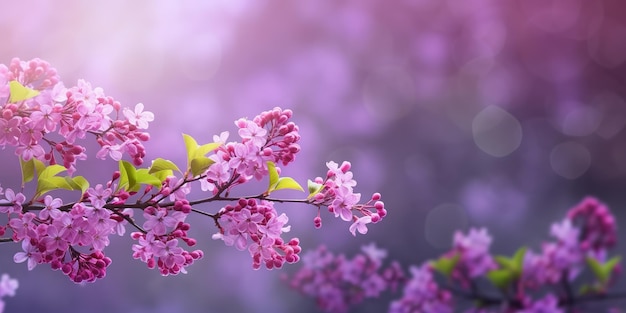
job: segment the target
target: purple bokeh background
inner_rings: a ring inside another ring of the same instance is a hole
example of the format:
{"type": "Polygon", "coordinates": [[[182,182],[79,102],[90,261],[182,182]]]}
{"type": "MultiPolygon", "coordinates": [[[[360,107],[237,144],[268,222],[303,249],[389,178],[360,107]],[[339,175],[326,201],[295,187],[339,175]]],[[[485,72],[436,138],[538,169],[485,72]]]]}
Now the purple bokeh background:
{"type": "MultiPolygon", "coordinates": [[[[589,194],[597,196],[613,209],[620,225],[625,225],[626,140],[626,6],[619,0],[515,0],[273,1],[212,0],[208,1],[13,1],[0,3],[0,63],[8,64],[12,57],[45,59],[57,68],[66,86],[84,78],[127,106],[142,102],[157,116],[149,128],[148,159],[159,157],[184,162],[181,133],[188,133],[204,143],[225,129],[235,135],[233,121],[278,106],[292,109],[302,136],[302,151],[296,163],[282,172],[302,182],[325,173],[324,162],[350,160],[363,197],[380,190],[390,214],[384,222],[371,227],[368,235],[352,238],[346,224],[326,214],[322,230],[313,230],[314,209],[302,206],[280,206],[290,217],[291,235],[301,237],[303,248],[310,249],[322,244],[351,255],[364,243],[375,241],[405,266],[436,257],[450,245],[453,231],[474,226],[486,226],[495,237],[493,252],[510,255],[522,243],[536,249],[547,236],[550,223],[562,218],[567,209],[589,194]]],[[[215,230],[210,221],[195,216],[192,226],[206,257],[189,268],[190,274],[164,278],[131,257],[131,239],[115,237],[106,252],[114,259],[106,279],[86,286],[73,285],[66,277],[41,265],[29,273],[24,265],[11,262],[18,245],[0,245],[0,270],[21,280],[17,296],[7,299],[6,312],[315,312],[314,303],[289,290],[280,281],[281,271],[252,271],[248,255],[209,238],[215,230]]],[[[117,164],[95,160],[92,149],[90,160],[78,164],[79,174],[104,182],[117,164]]],[[[19,186],[19,169],[10,149],[1,152],[3,188],[19,186]]],[[[386,309],[388,298],[362,305],[361,312],[377,312],[386,309]]]]}

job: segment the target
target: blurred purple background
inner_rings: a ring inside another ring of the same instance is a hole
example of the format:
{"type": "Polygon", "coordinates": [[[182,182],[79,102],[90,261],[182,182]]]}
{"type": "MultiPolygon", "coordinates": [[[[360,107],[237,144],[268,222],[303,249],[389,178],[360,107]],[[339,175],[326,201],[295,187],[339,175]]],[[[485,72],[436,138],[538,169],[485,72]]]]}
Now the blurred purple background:
{"type": "MultiPolygon", "coordinates": [[[[225,129],[235,136],[233,121],[278,106],[292,109],[302,136],[302,151],[296,163],[282,172],[301,181],[324,174],[326,160],[350,160],[363,197],[380,190],[390,214],[384,222],[371,227],[367,236],[351,237],[346,224],[326,214],[322,230],[313,230],[314,209],[301,206],[281,206],[293,226],[290,235],[300,237],[305,250],[322,244],[351,255],[364,243],[375,241],[406,266],[436,257],[450,246],[453,230],[477,226],[487,227],[495,238],[492,250],[507,255],[524,243],[536,250],[548,235],[549,226],[586,195],[596,195],[616,212],[620,226],[625,224],[626,126],[626,6],[621,0],[525,0],[263,1],[218,0],[204,1],[13,1],[0,3],[0,63],[8,64],[12,57],[45,59],[57,68],[66,86],[84,78],[129,107],[141,102],[157,116],[149,128],[148,159],[159,157],[184,162],[181,133],[188,133],[205,143],[225,129]]],[[[249,255],[210,239],[215,230],[210,221],[195,216],[192,226],[206,257],[193,265],[188,275],[164,278],[131,257],[131,239],[116,237],[106,252],[114,259],[105,280],[81,287],[44,265],[28,272],[25,265],[11,262],[18,245],[1,244],[0,272],[7,272],[21,281],[17,296],[7,299],[7,312],[315,312],[314,303],[287,289],[280,280],[281,271],[251,270],[249,255]]],[[[90,160],[77,165],[82,174],[105,182],[116,165],[96,161],[92,151],[90,160]]],[[[2,187],[18,187],[19,179],[16,160],[9,149],[2,152],[2,187]]],[[[386,309],[389,297],[360,307],[361,312],[379,312],[386,309]]]]}

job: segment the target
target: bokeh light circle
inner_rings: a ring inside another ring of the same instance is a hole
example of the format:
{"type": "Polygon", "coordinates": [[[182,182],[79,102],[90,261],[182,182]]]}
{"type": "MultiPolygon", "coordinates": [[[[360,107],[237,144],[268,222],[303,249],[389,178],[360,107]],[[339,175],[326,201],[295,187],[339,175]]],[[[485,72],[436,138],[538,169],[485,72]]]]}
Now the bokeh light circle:
{"type": "Polygon", "coordinates": [[[518,119],[506,111],[496,106],[488,106],[478,113],[474,118],[472,124],[472,132],[475,144],[483,151],[488,154],[497,157],[503,157],[508,155],[515,151],[520,145],[522,138],[522,129],[518,119]]]}
{"type": "Polygon", "coordinates": [[[576,179],[585,173],[589,168],[591,164],[591,155],[588,149],[583,145],[579,143],[571,141],[564,142],[557,145],[553,148],[550,154],[550,161],[551,167],[556,174],[568,179],[576,179]]]}
{"type": "Polygon", "coordinates": [[[428,214],[425,220],[425,237],[429,244],[436,248],[446,249],[450,247],[452,243],[455,231],[459,230],[463,230],[467,227],[469,223],[467,214],[463,208],[457,204],[446,203],[433,208],[428,214]]]}

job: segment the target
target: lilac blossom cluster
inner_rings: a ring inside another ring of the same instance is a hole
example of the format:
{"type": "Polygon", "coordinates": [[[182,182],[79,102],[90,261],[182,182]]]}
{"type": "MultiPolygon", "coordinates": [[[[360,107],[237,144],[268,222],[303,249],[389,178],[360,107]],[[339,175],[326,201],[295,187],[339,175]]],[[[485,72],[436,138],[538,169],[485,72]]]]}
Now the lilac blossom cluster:
{"type": "MultiPolygon", "coordinates": [[[[299,238],[283,239],[282,235],[290,230],[287,214],[277,212],[274,203],[297,203],[316,207],[319,215],[320,207],[329,207],[330,212],[353,224],[349,229],[354,235],[355,229],[364,234],[367,230],[365,224],[379,221],[386,213],[380,194],[376,194],[366,203],[359,203],[360,195],[353,192],[354,182],[348,161],[339,167],[333,162],[328,163],[330,170],[326,178],[303,199],[274,198],[272,192],[283,189],[304,190],[293,178],[281,177],[282,167],[293,163],[300,148],[299,127],[291,120],[293,111],[277,108],[263,112],[251,120],[243,118],[235,121],[240,140],[228,142],[228,132],[223,132],[211,143],[199,144],[190,135],[183,135],[188,163],[183,167],[162,158],[154,159],[149,167],[139,168],[147,154],[142,143],[150,138],[146,131],[155,116],[140,103],[130,110],[104,94],[103,90],[80,79],[76,86],[66,88],[53,68],[43,60],[35,59],[27,62],[14,59],[9,66],[0,65],[0,147],[13,146],[22,172],[21,190],[0,187],[0,216],[7,218],[0,223],[0,242],[20,243],[22,250],[14,255],[14,262],[25,263],[30,271],[40,264],[47,264],[54,270],[59,270],[76,283],[92,282],[104,277],[112,261],[104,252],[111,243],[110,235],[125,235],[127,228],[131,227],[130,236],[136,242],[132,246],[132,256],[165,276],[188,272],[186,268],[204,256],[203,250],[192,250],[198,240],[189,236],[192,225],[186,219],[192,213],[211,218],[217,230],[213,238],[250,253],[253,268],[280,268],[286,263],[299,262],[301,249],[299,238]],[[94,154],[98,159],[118,161],[119,168],[105,184],[91,184],[86,177],[73,175],[80,172],[75,161],[88,158],[87,149],[79,142],[92,135],[101,148],[94,154]],[[267,189],[252,195],[234,195],[236,187],[251,181],[267,179],[269,183],[267,189]],[[215,202],[227,202],[213,213],[197,207],[215,202]],[[189,199],[192,189],[195,184],[207,195],[203,198],[189,199]],[[56,196],[60,190],[80,192],[70,200],[56,196]],[[35,191],[26,188],[30,183],[35,191]],[[363,215],[357,218],[352,212],[363,215]]],[[[3,276],[0,286],[0,297],[14,294],[18,282],[3,276]]]]}
{"type": "MultiPolygon", "coordinates": [[[[609,251],[616,243],[617,236],[615,219],[606,206],[594,198],[588,197],[568,212],[566,218],[551,225],[550,233],[554,240],[543,243],[539,253],[523,247],[511,257],[490,254],[492,238],[485,228],[473,228],[466,232],[457,231],[454,236],[451,250],[445,253],[438,259],[425,262],[420,266],[410,266],[410,278],[401,277],[395,281],[404,285],[402,296],[390,304],[389,311],[395,313],[426,312],[441,313],[462,311],[476,313],[502,312],[509,313],[550,313],[581,312],[597,301],[607,300],[616,296],[609,292],[621,272],[620,257],[608,258],[609,251]],[[593,275],[581,275],[586,269],[593,275]],[[437,275],[442,279],[438,283],[437,275]]],[[[290,285],[305,295],[314,298],[321,309],[327,312],[346,312],[350,306],[361,302],[353,301],[352,293],[357,292],[360,301],[366,294],[373,296],[379,294],[363,286],[362,281],[357,284],[346,283],[344,272],[360,271],[360,264],[346,261],[344,256],[334,256],[323,247],[314,255],[305,255],[303,266],[289,281],[290,285]],[[335,263],[342,264],[340,275],[328,269],[335,263]]]]}
{"type": "MultiPolygon", "coordinates": [[[[350,162],[344,161],[340,166],[336,163],[331,161],[327,163],[328,171],[325,179],[318,177],[311,183],[316,191],[311,198],[313,204],[319,207],[326,206],[331,213],[345,221],[352,221],[349,231],[354,235],[358,232],[362,234],[366,234],[368,230],[367,225],[371,223],[376,223],[383,219],[387,213],[379,193],[374,193],[368,202],[360,205],[361,193],[354,193],[353,190],[357,183],[353,178],[353,174],[350,170],[351,166],[350,162]]],[[[321,227],[322,223],[319,210],[318,214],[314,219],[314,223],[317,228],[321,227]]]]}
{"type": "Polygon", "coordinates": [[[309,297],[314,298],[320,308],[328,312],[347,312],[350,307],[360,303],[369,298],[376,298],[389,289],[394,290],[406,279],[399,263],[393,262],[387,267],[383,267],[383,261],[386,256],[386,251],[378,248],[373,244],[361,247],[362,252],[350,259],[341,254],[336,256],[322,245],[313,251],[308,251],[303,257],[303,267],[291,277],[284,276],[290,287],[309,297]]]}
{"type": "Polygon", "coordinates": [[[142,142],[149,140],[149,135],[143,131],[154,118],[152,113],[143,111],[143,104],[137,104],[134,110],[122,108],[120,103],[111,97],[105,95],[103,89],[98,87],[94,88],[86,81],[80,79],[75,86],[65,87],[54,69],[45,61],[38,59],[24,61],[14,58],[8,67],[0,63],[0,104],[2,104],[0,120],[0,147],[13,146],[17,155],[26,161],[36,158],[48,164],[60,163],[71,173],[75,171],[76,160],[87,159],[86,149],[75,141],[85,138],[87,133],[94,134],[101,150],[96,153],[97,157],[104,158],[108,155],[115,160],[120,160],[124,153],[128,154],[137,166],[141,164],[145,155],[145,149],[142,142]],[[16,94],[21,92],[30,93],[27,99],[22,100],[17,98],[16,94]],[[12,84],[15,95],[11,95],[12,84]]]}

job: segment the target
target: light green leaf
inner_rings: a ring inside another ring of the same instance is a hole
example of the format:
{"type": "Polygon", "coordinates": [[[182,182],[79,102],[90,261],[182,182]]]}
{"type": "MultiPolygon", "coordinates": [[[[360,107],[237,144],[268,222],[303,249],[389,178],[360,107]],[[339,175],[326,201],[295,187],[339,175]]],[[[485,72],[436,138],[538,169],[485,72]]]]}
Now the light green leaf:
{"type": "Polygon", "coordinates": [[[520,247],[516,252],[513,257],[512,260],[515,266],[515,269],[521,272],[521,271],[523,267],[524,258],[527,251],[527,247],[520,247]]]}
{"type": "Polygon", "coordinates": [[[209,166],[216,162],[213,161],[213,160],[203,156],[200,156],[196,157],[191,160],[190,169],[193,176],[194,177],[195,177],[201,174],[209,168],[209,166]]]}
{"type": "Polygon", "coordinates": [[[615,256],[603,264],[599,261],[591,257],[587,257],[586,261],[588,265],[591,269],[595,276],[602,285],[606,284],[609,280],[610,276],[616,265],[618,265],[621,260],[621,256],[615,256]]]}
{"type": "Polygon", "coordinates": [[[136,168],[130,163],[120,159],[119,164],[120,178],[118,188],[118,190],[122,189],[123,190],[131,191],[135,188],[136,182],[136,168]]]}
{"type": "Polygon", "coordinates": [[[14,80],[9,82],[10,94],[9,103],[15,103],[29,99],[34,97],[40,94],[40,92],[36,90],[26,87],[17,81],[14,80]]]}
{"type": "Polygon", "coordinates": [[[183,137],[186,148],[187,156],[187,167],[189,168],[191,164],[191,162],[195,155],[195,152],[198,148],[198,144],[196,140],[192,137],[190,135],[184,134],[183,133],[183,137]]]}
{"type": "Polygon", "coordinates": [[[161,181],[161,183],[165,181],[166,180],[168,176],[172,176],[173,175],[173,171],[171,170],[163,170],[150,174],[157,178],[161,181]]]}
{"type": "Polygon", "coordinates": [[[504,289],[510,284],[513,279],[513,274],[510,270],[504,269],[496,269],[498,270],[493,270],[488,272],[486,276],[490,280],[493,285],[499,288],[504,289]]]}
{"type": "Polygon", "coordinates": [[[136,172],[136,184],[133,189],[135,189],[132,191],[138,191],[140,186],[140,184],[151,185],[155,187],[161,187],[162,183],[162,181],[158,178],[151,174],[150,174],[148,169],[138,169],[136,172]]]}
{"type": "Polygon", "coordinates": [[[308,197],[309,199],[316,195],[316,194],[320,192],[323,187],[323,185],[312,181],[311,179],[307,180],[307,184],[309,195],[308,197]]]}
{"type": "Polygon", "coordinates": [[[55,177],[42,178],[38,179],[38,184],[36,192],[37,197],[41,196],[47,192],[60,189],[73,190],[72,186],[65,177],[61,177],[53,176],[55,177]]]}
{"type": "Polygon", "coordinates": [[[498,263],[499,267],[507,269],[512,269],[514,268],[514,264],[513,260],[507,257],[498,255],[494,257],[495,261],[498,263]]]}
{"type": "Polygon", "coordinates": [[[19,158],[22,176],[22,186],[23,186],[28,182],[32,181],[34,179],[35,171],[35,167],[34,158],[32,158],[28,161],[24,161],[21,157],[19,158]]]}
{"type": "Polygon", "coordinates": [[[284,189],[289,189],[301,191],[305,191],[304,190],[293,178],[289,177],[281,177],[283,178],[279,178],[278,182],[273,186],[272,191],[284,189]]]}
{"type": "Polygon", "coordinates": [[[57,164],[53,164],[55,165],[50,165],[46,167],[40,172],[38,174],[40,180],[43,179],[49,178],[55,176],[60,173],[67,170],[65,167],[57,164]]]}
{"type": "Polygon", "coordinates": [[[196,149],[194,154],[194,158],[205,156],[209,153],[213,151],[221,146],[221,143],[209,143],[201,146],[196,149]]]}
{"type": "Polygon", "coordinates": [[[73,184],[79,188],[74,189],[76,190],[80,190],[81,192],[81,196],[86,192],[90,185],[88,181],[82,176],[77,176],[72,178],[73,184]]]}
{"type": "Polygon", "coordinates": [[[443,256],[438,259],[435,261],[431,261],[431,265],[434,269],[442,274],[446,277],[448,278],[451,274],[459,260],[459,256],[460,255],[456,254],[453,256],[449,257],[443,256]]]}
{"type": "Polygon", "coordinates": [[[268,161],[267,164],[269,176],[269,183],[267,193],[269,193],[274,190],[275,185],[278,183],[279,179],[279,175],[274,162],[268,161]]]}
{"type": "Polygon", "coordinates": [[[160,158],[158,158],[153,161],[149,171],[150,174],[154,174],[154,173],[166,170],[175,171],[181,172],[179,168],[171,161],[160,158]]]}

